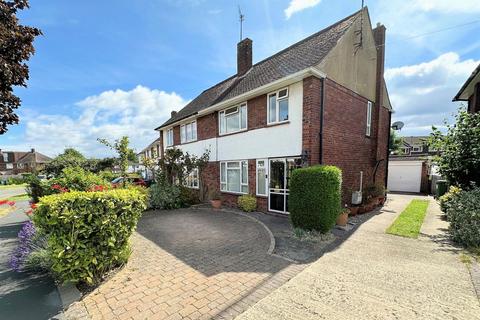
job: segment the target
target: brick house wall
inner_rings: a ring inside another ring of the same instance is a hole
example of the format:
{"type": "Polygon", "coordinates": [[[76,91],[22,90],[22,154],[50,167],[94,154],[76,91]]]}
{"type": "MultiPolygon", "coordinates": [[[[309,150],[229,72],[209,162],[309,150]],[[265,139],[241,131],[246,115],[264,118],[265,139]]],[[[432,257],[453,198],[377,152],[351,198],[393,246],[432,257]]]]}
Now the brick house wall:
{"type": "MultiPolygon", "coordinates": [[[[385,148],[384,153],[386,158],[386,148],[388,141],[388,110],[373,104],[372,124],[371,137],[366,136],[366,129],[367,99],[340,85],[326,78],[325,85],[325,99],[323,127],[323,163],[337,166],[342,169],[343,189],[342,203],[350,204],[351,191],[360,189],[360,171],[363,171],[363,187],[373,183],[373,175],[376,163],[376,149],[377,145],[375,134],[378,121],[374,124],[373,119],[382,119],[379,137],[378,149],[385,148]]],[[[385,161],[381,161],[377,170],[376,179],[378,183],[384,184],[386,171],[385,161]]]]}
{"type": "Polygon", "coordinates": [[[308,163],[312,165],[321,163],[320,156],[320,135],[321,121],[322,87],[322,83],[319,78],[311,76],[303,80],[303,114],[302,125],[303,129],[302,136],[302,149],[308,153],[308,163]]]}

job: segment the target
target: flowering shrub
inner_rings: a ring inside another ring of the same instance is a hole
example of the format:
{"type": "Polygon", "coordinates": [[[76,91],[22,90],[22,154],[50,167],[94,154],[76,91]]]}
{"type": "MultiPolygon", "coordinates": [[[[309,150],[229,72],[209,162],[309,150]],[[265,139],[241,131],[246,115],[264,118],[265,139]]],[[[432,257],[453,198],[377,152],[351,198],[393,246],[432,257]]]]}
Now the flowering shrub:
{"type": "Polygon", "coordinates": [[[257,206],[257,201],[255,196],[251,195],[243,195],[239,197],[237,202],[240,209],[246,212],[252,212],[256,210],[257,206]]]}
{"type": "Polygon", "coordinates": [[[45,238],[38,233],[32,221],[28,221],[23,224],[21,229],[18,234],[19,243],[16,249],[14,250],[10,259],[10,266],[13,270],[17,271],[21,271],[35,267],[35,266],[28,263],[29,257],[34,253],[39,251],[44,250],[46,243],[45,238]]]}

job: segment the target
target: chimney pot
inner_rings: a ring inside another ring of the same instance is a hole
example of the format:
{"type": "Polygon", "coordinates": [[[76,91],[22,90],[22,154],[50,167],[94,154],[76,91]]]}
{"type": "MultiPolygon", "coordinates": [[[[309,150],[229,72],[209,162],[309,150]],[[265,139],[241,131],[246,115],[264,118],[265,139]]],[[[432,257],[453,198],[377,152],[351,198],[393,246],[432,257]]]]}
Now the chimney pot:
{"type": "Polygon", "coordinates": [[[248,38],[245,38],[237,44],[237,76],[240,76],[245,74],[252,66],[252,40],[248,38]]]}
{"type": "Polygon", "coordinates": [[[171,117],[174,117],[177,113],[177,111],[171,111],[171,117]]]}
{"type": "Polygon", "coordinates": [[[35,153],[35,149],[33,148],[31,148],[31,153],[35,153]]]}

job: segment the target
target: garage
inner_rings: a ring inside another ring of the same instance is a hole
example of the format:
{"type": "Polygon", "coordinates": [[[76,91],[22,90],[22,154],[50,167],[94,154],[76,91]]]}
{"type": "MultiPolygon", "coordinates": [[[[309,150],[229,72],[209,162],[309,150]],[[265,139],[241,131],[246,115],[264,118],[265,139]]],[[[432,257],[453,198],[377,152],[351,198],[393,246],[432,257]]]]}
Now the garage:
{"type": "Polygon", "coordinates": [[[412,192],[417,193],[421,192],[422,182],[422,177],[424,161],[418,160],[420,161],[396,161],[392,159],[389,161],[388,172],[388,178],[387,187],[389,191],[400,192],[412,192]]]}

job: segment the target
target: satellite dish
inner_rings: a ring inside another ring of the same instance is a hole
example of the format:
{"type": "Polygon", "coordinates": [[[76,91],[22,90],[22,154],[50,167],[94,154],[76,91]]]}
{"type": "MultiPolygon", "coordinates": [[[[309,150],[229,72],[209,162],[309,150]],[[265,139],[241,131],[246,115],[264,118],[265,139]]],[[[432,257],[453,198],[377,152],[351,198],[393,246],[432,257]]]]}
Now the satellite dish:
{"type": "Polygon", "coordinates": [[[401,130],[403,128],[404,124],[403,122],[399,121],[395,122],[391,125],[391,127],[394,131],[395,130],[401,130]]]}

